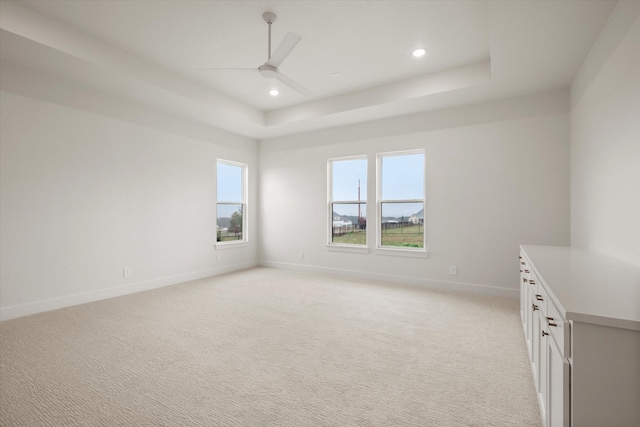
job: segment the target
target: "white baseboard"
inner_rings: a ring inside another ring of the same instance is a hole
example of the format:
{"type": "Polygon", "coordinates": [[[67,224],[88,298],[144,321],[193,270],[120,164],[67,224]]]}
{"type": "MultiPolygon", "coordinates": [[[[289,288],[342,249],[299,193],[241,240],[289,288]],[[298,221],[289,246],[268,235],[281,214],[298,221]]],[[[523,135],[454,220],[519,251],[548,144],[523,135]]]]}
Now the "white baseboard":
{"type": "Polygon", "coordinates": [[[151,280],[116,286],[100,290],[32,302],[8,307],[0,308],[0,321],[6,320],[77,305],[149,290],[181,283],[249,268],[257,266],[257,262],[245,262],[230,265],[170,276],[160,278],[151,280]]]}
{"type": "Polygon", "coordinates": [[[395,275],[299,264],[267,261],[261,261],[260,263],[250,262],[241,263],[165,277],[157,279],[112,287],[96,291],[64,296],[56,298],[7,307],[0,308],[0,321],[6,320],[110,298],[121,296],[208,277],[259,266],[299,271],[304,272],[326,274],[343,277],[414,286],[435,289],[514,298],[519,298],[519,290],[467,283],[425,279],[408,276],[395,275]]]}
{"type": "Polygon", "coordinates": [[[461,292],[476,294],[506,297],[516,299],[520,298],[520,293],[519,289],[510,289],[492,286],[478,284],[426,279],[407,276],[367,272],[363,271],[351,270],[290,263],[267,261],[260,261],[259,266],[264,267],[285,269],[304,272],[327,274],[342,277],[367,280],[420,287],[432,289],[461,292]]]}

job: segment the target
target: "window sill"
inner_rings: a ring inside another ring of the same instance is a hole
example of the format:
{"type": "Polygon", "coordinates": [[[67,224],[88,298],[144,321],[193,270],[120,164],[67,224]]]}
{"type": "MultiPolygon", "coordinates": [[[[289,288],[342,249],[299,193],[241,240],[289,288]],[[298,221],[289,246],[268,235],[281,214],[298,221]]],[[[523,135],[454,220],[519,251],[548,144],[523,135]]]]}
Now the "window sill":
{"type": "Polygon", "coordinates": [[[248,241],[230,241],[228,242],[218,242],[214,245],[216,250],[223,250],[241,248],[250,246],[248,241]]]}
{"type": "Polygon", "coordinates": [[[343,252],[356,253],[369,253],[369,248],[365,246],[343,245],[327,244],[326,246],[329,251],[343,252]]]}
{"type": "Polygon", "coordinates": [[[378,247],[376,250],[376,255],[395,256],[415,258],[428,258],[429,254],[428,250],[421,249],[417,250],[407,249],[386,248],[378,247]]]}

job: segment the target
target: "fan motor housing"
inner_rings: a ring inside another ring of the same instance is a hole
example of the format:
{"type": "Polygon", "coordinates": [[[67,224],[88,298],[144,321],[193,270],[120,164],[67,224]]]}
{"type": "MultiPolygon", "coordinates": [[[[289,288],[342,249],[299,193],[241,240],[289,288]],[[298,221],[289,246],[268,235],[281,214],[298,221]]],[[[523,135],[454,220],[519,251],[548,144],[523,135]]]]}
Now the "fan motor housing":
{"type": "Polygon", "coordinates": [[[278,73],[278,72],[277,68],[271,65],[267,64],[262,64],[258,69],[260,73],[263,77],[270,78],[276,78],[278,73]]]}

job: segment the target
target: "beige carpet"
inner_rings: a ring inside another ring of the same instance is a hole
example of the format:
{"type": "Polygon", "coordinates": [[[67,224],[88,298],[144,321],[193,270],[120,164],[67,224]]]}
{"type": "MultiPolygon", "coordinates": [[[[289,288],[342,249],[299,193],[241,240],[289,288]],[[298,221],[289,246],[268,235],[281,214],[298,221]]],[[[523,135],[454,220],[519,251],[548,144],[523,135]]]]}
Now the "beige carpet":
{"type": "Polygon", "coordinates": [[[271,269],[258,268],[0,323],[0,426],[121,426],[540,426],[539,413],[518,312],[516,300],[429,291],[271,269]]]}

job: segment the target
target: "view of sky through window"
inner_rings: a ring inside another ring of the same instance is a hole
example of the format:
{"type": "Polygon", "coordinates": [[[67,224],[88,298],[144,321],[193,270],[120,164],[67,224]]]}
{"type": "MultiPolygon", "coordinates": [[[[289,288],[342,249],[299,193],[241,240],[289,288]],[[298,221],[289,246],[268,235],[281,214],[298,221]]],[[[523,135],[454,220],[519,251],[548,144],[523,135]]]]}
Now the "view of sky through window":
{"type": "Polygon", "coordinates": [[[358,201],[358,185],[360,185],[360,201],[367,201],[367,159],[352,159],[333,162],[333,192],[332,201],[358,201]]]}
{"type": "MultiPolygon", "coordinates": [[[[424,199],[424,152],[406,155],[386,156],[381,159],[382,167],[382,200],[424,199]]],[[[358,183],[360,187],[360,201],[367,201],[367,159],[362,159],[353,159],[337,160],[332,163],[332,178],[334,183],[332,191],[332,201],[358,201],[358,183]]],[[[403,204],[386,204],[381,215],[391,217],[410,216],[420,211],[423,207],[422,203],[418,204],[401,203],[403,204]]],[[[340,208],[339,215],[357,215],[357,205],[336,205],[336,209],[340,208]]]]}
{"type": "MultiPolygon", "coordinates": [[[[217,163],[217,197],[218,203],[225,202],[235,202],[240,203],[243,201],[242,196],[242,167],[223,163],[217,163]]],[[[233,213],[238,210],[238,205],[218,205],[217,217],[231,217],[233,213]]]]}
{"type": "Polygon", "coordinates": [[[420,199],[424,198],[424,181],[423,177],[424,165],[424,153],[396,156],[386,156],[382,158],[382,190],[381,195],[383,200],[420,199]]]}
{"type": "MultiPolygon", "coordinates": [[[[333,182],[332,199],[334,202],[347,201],[357,201],[366,202],[367,198],[367,158],[353,159],[337,160],[332,162],[332,174],[333,182]],[[360,187],[360,196],[358,196],[358,187],[360,187]]],[[[335,204],[334,211],[340,215],[351,216],[358,216],[358,204],[335,204]]],[[[366,204],[360,204],[360,214],[366,217],[366,204]]]]}

